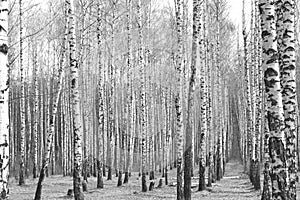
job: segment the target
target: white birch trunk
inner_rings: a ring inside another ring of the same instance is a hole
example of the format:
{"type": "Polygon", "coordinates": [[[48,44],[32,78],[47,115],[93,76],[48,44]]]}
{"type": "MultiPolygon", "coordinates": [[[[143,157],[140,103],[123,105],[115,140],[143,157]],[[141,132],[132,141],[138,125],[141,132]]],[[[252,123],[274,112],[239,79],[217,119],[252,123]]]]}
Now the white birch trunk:
{"type": "Polygon", "coordinates": [[[1,41],[0,48],[0,72],[1,76],[0,83],[0,150],[0,155],[1,163],[0,168],[1,172],[0,177],[0,199],[7,199],[9,191],[8,187],[9,167],[9,160],[10,156],[9,147],[9,124],[10,126],[9,117],[9,104],[8,100],[9,94],[9,84],[8,79],[9,81],[8,57],[8,2],[5,0],[0,2],[0,8],[1,12],[0,19],[0,37],[1,41]]]}

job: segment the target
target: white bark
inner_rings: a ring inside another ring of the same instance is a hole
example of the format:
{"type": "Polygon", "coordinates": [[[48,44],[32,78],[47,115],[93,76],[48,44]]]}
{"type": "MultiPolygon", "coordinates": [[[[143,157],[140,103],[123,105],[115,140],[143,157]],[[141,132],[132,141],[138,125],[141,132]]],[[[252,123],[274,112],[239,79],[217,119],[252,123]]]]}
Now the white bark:
{"type": "Polygon", "coordinates": [[[9,123],[10,125],[9,118],[8,98],[9,92],[9,86],[8,79],[9,81],[8,62],[8,20],[8,2],[5,0],[0,2],[0,8],[1,12],[0,19],[0,37],[1,41],[0,46],[0,73],[1,77],[0,82],[0,172],[1,170],[0,177],[0,193],[1,191],[0,199],[6,199],[8,196],[8,187],[9,165],[9,123]]]}

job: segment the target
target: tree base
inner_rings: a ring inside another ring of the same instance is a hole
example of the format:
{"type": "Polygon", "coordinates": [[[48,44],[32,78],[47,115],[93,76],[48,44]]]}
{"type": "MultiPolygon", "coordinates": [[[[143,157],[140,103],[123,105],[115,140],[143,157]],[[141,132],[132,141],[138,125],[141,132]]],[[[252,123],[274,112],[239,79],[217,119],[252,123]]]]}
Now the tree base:
{"type": "Polygon", "coordinates": [[[117,186],[119,186],[117,187],[122,186],[122,172],[120,169],[118,176],[118,181],[117,186]]]}
{"type": "Polygon", "coordinates": [[[152,191],[154,187],[155,184],[154,179],[154,171],[151,171],[150,174],[149,180],[150,179],[149,191],[152,191]]]}
{"type": "Polygon", "coordinates": [[[160,178],[157,188],[161,188],[163,184],[163,180],[161,179],[160,178]]]}
{"type": "Polygon", "coordinates": [[[124,183],[123,181],[124,184],[128,183],[129,179],[129,173],[127,172],[125,172],[124,179],[124,183]]]}
{"type": "Polygon", "coordinates": [[[261,189],[260,182],[260,165],[259,160],[256,160],[254,163],[254,175],[253,179],[254,183],[253,182],[254,188],[255,190],[259,190],[261,189]]]}
{"type": "Polygon", "coordinates": [[[164,176],[165,180],[165,185],[168,185],[168,170],[166,166],[165,171],[165,178],[164,176]]]}
{"type": "Polygon", "coordinates": [[[199,165],[199,184],[198,191],[202,191],[206,189],[205,178],[205,169],[204,162],[203,164],[200,160],[199,165]]]}
{"type": "Polygon", "coordinates": [[[147,188],[146,179],[146,174],[144,171],[142,174],[142,192],[147,192],[147,188]]]}
{"type": "Polygon", "coordinates": [[[83,192],[87,192],[88,189],[86,180],[83,180],[82,183],[83,192]]]}
{"type": "Polygon", "coordinates": [[[68,189],[67,194],[67,196],[72,196],[73,194],[73,189],[68,189]]]}
{"type": "Polygon", "coordinates": [[[112,171],[111,167],[108,167],[108,173],[107,180],[112,180],[112,171]]]}
{"type": "Polygon", "coordinates": [[[103,188],[104,187],[103,182],[102,172],[99,170],[97,176],[97,188],[103,188]]]}

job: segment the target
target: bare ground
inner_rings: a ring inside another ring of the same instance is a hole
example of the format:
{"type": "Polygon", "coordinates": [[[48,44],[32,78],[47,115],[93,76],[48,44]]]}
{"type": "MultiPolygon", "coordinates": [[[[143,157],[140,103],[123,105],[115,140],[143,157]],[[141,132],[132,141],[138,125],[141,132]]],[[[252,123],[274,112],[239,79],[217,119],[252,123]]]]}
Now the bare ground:
{"type": "MultiPolygon", "coordinates": [[[[135,174],[129,179],[129,183],[120,187],[117,187],[117,178],[114,176],[112,181],[107,181],[104,176],[104,189],[96,189],[96,178],[89,178],[88,187],[88,192],[85,192],[85,200],[94,200],[98,199],[109,200],[142,200],[149,199],[153,200],[168,199],[176,199],[176,186],[164,186],[161,188],[156,188],[152,191],[149,191],[145,193],[141,192],[141,179],[135,174]]],[[[243,166],[235,162],[231,162],[226,164],[226,170],[224,178],[220,181],[214,183],[212,187],[205,191],[198,192],[197,187],[192,189],[192,199],[211,200],[259,200],[261,191],[255,191],[249,181],[248,177],[243,174],[243,166]]],[[[68,190],[72,188],[72,177],[53,176],[46,179],[43,186],[43,200],[55,200],[71,199],[73,198],[66,195],[68,190]]],[[[11,181],[10,186],[10,200],[33,200],[37,181],[38,180],[28,179],[25,186],[18,186],[16,181],[11,181]]],[[[169,183],[176,183],[176,169],[173,169],[169,175],[169,183]]],[[[193,178],[192,185],[196,185],[198,180],[193,178]]],[[[300,191],[298,186],[298,198],[300,195],[300,191]]],[[[155,185],[157,186],[158,180],[157,178],[155,185]]]]}

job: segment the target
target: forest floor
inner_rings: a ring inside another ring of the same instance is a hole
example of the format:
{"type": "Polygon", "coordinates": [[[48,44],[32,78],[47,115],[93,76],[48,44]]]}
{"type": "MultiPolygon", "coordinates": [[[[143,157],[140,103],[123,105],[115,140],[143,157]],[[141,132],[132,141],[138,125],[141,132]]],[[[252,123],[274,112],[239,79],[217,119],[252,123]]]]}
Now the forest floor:
{"type": "MultiPolygon", "coordinates": [[[[104,189],[96,189],[96,178],[93,177],[88,179],[88,192],[84,192],[85,200],[94,200],[99,199],[108,200],[112,200],[116,199],[121,200],[142,200],[149,199],[153,200],[168,199],[176,199],[176,186],[172,183],[176,183],[176,169],[169,171],[169,184],[174,186],[164,186],[161,188],[156,188],[152,191],[149,191],[145,193],[141,192],[141,179],[135,174],[130,178],[129,183],[120,187],[117,187],[117,177],[113,177],[113,181],[107,181],[104,176],[104,189]]],[[[204,191],[198,192],[196,186],[192,190],[192,199],[211,200],[256,200],[260,199],[260,191],[255,191],[249,180],[249,178],[244,174],[242,165],[237,162],[230,162],[226,164],[226,171],[223,179],[214,183],[212,187],[204,191]]],[[[55,200],[72,199],[72,197],[67,196],[67,191],[72,188],[72,177],[52,176],[44,180],[42,195],[44,200],[55,200]]],[[[35,192],[37,180],[27,179],[25,186],[18,186],[16,181],[12,180],[10,184],[10,199],[15,200],[33,200],[35,192]]],[[[198,179],[194,178],[192,180],[192,186],[198,183],[198,179]]],[[[300,195],[300,185],[298,185],[298,198],[300,195]]],[[[155,186],[157,186],[159,178],[155,181],[155,186]]]]}

